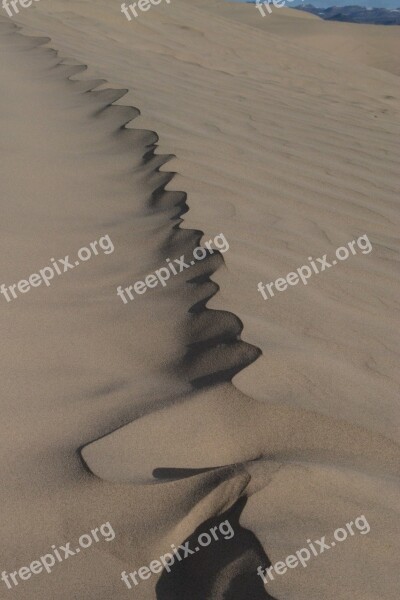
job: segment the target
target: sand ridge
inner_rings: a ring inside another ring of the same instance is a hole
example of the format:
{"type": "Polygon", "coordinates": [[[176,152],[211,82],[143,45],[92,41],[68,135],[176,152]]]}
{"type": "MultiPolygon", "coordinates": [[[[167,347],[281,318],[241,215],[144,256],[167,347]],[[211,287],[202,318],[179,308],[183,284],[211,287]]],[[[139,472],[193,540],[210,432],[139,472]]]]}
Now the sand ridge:
{"type": "Polygon", "coordinates": [[[278,65],[251,63],[266,39],[259,32],[247,43],[248,28],[220,19],[211,20],[204,9],[178,4],[175,13],[159,12],[137,27],[137,37],[121,31],[117,19],[100,44],[107,6],[69,3],[69,15],[60,1],[48,14],[37,11],[28,18],[53,34],[51,43],[92,66],[80,77],[81,66],[62,65],[52,49],[32,50],[40,41],[17,40],[6,33],[3,79],[10,81],[4,101],[14,117],[9,123],[20,152],[35,156],[34,174],[16,181],[12,155],[3,163],[9,198],[5,219],[8,233],[4,245],[10,274],[21,268],[29,251],[33,263],[61,243],[76,249],[106,227],[119,247],[112,264],[102,263],[93,273],[64,281],[55,295],[16,306],[12,323],[5,319],[8,344],[2,364],[18,376],[7,392],[6,416],[18,432],[7,452],[9,462],[5,474],[21,493],[14,520],[5,525],[5,537],[21,564],[46,542],[85,531],[88,520],[110,520],[118,533],[113,556],[90,556],[91,565],[79,562],[41,588],[18,588],[17,597],[80,597],[82,585],[88,597],[127,597],[112,577],[124,568],[147,563],[171,543],[185,540],[208,521],[230,514],[241,542],[224,558],[193,562],[183,580],[180,574],[138,589],[138,597],[242,598],[268,598],[267,592],[250,577],[262,560],[277,559],[300,546],[308,535],[329,532],[364,506],[373,528],[365,545],[351,546],[317,566],[275,582],[270,591],[275,597],[346,598],[347,585],[339,586],[335,573],[351,585],[352,599],[370,596],[372,568],[387,573],[374,591],[387,599],[396,598],[395,561],[399,455],[395,402],[395,287],[397,203],[396,78],[384,73],[353,68],[325,58],[315,61],[307,51],[273,37],[269,48],[278,65]],[[296,259],[346,241],[360,229],[372,230],[376,257],[367,276],[362,262],[276,306],[258,305],[255,284],[266,270],[277,275],[296,259]],[[132,311],[112,303],[113,284],[149,273],[162,257],[186,251],[215,229],[235,241],[223,267],[219,257],[212,257],[191,281],[178,283],[132,311]],[[17,418],[13,402],[24,395],[30,397],[29,426],[17,418]],[[33,524],[32,510],[46,502],[46,514],[40,534],[33,524]],[[103,76],[129,90],[97,89],[103,76]],[[46,343],[20,345],[28,329],[46,343]],[[21,214],[31,235],[20,249],[21,214]],[[188,19],[203,34],[197,36],[181,27],[188,19]],[[125,65],[119,59],[122,47],[133,49],[125,65]],[[231,39],[240,40],[242,53],[236,58],[231,39]],[[379,388],[385,410],[374,403],[379,388]],[[189,585],[195,574],[201,573],[193,590],[189,585]],[[13,457],[25,457],[23,470],[13,457]],[[384,316],[379,308],[382,303],[390,309],[384,316]],[[35,143],[46,132],[46,144],[35,143]],[[180,99],[171,111],[171,97],[180,99]],[[43,439],[43,415],[48,426],[43,439]],[[179,22],[182,36],[175,42],[179,22]]]}

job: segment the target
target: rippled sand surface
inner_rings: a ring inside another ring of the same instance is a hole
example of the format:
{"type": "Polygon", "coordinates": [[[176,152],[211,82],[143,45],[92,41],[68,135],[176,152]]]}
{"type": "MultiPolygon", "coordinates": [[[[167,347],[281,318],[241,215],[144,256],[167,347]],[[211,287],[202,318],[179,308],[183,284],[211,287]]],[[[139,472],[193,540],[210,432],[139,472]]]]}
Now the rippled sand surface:
{"type": "Polygon", "coordinates": [[[78,249],[108,234],[114,248],[9,302],[1,296],[2,434],[2,569],[13,572],[97,526],[110,521],[116,535],[57,565],[51,574],[38,574],[3,592],[22,600],[135,598],[169,600],[260,600],[264,598],[312,600],[397,600],[399,539],[399,220],[399,84],[392,50],[397,42],[385,29],[325,22],[283,8],[263,21],[252,6],[234,6],[209,0],[163,3],[129,23],[111,2],[42,0],[18,15],[21,31],[6,17],[0,23],[2,93],[0,97],[2,209],[2,281],[9,287],[49,264],[51,258],[75,257],[78,249]],[[198,535],[228,518],[236,535],[212,545],[128,590],[121,580],[121,571],[133,572],[169,551],[172,544],[195,543],[198,535]],[[125,305],[116,294],[117,286],[132,284],[164,265],[166,258],[190,257],[195,247],[223,233],[230,250],[214,254],[125,305]],[[370,533],[357,535],[264,585],[256,570],[296,553],[310,539],[331,538],[334,530],[362,515],[369,521],[370,533]],[[314,257],[334,257],[336,249],[366,234],[372,247],[265,301],[256,286],[287,275],[314,257]],[[374,61],[363,49],[368,41],[374,49],[374,61]],[[350,61],[343,48],[355,49],[350,61]]]}

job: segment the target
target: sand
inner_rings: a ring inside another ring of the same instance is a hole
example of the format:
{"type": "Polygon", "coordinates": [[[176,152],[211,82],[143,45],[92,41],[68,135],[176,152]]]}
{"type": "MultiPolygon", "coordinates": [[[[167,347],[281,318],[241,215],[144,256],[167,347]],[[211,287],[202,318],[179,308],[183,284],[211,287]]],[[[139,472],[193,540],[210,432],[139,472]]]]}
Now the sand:
{"type": "Polygon", "coordinates": [[[2,93],[1,98],[3,213],[3,283],[10,285],[103,236],[109,235],[115,249],[8,303],[1,297],[3,389],[2,398],[2,569],[12,572],[108,520],[115,527],[116,539],[88,549],[48,574],[42,573],[2,593],[23,599],[141,598],[213,600],[281,599],[398,599],[399,493],[398,239],[399,93],[392,28],[326,23],[303,13],[282,9],[262,20],[253,8],[207,1],[163,3],[129,23],[111,2],[42,0],[17,16],[22,32],[4,17],[0,28],[2,93]],[[210,545],[168,573],[163,571],[129,591],[120,579],[121,571],[134,571],[227,517],[236,531],[232,540],[210,545]],[[304,546],[306,538],[318,539],[364,513],[372,529],[368,535],[356,535],[303,567],[288,571],[264,587],[257,566],[280,560],[304,546]],[[319,257],[366,233],[374,248],[266,301],[257,290],[258,281],[270,282],[306,263],[308,256],[319,257]],[[228,252],[211,257],[125,305],[116,294],[117,285],[130,285],[176,257],[190,255],[194,247],[222,232],[230,243],[228,252]]]}

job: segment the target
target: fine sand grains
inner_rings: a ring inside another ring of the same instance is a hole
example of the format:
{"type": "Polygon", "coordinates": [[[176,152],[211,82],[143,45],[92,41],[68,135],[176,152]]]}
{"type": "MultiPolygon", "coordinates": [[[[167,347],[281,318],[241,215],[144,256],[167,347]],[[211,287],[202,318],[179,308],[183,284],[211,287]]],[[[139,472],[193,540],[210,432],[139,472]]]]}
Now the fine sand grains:
{"type": "MultiPolygon", "coordinates": [[[[59,66],[55,52],[17,35],[5,24],[2,37],[1,127],[5,134],[2,148],[4,280],[16,282],[57,251],[61,256],[108,232],[116,251],[68,274],[49,289],[41,288],[2,311],[3,422],[2,527],[8,572],[42,554],[44,548],[89,531],[92,523],[111,522],[117,534],[112,544],[65,565],[45,581],[29,581],[12,591],[16,599],[126,598],[119,573],[144,564],[193,535],[208,520],[229,518],[240,533],[224,556],[189,562],[185,575],[172,573],[135,590],[137,598],[215,600],[269,598],[255,569],[268,558],[274,563],[303,546],[305,538],[319,538],[364,512],[372,531],[271,583],[268,590],[274,597],[300,600],[397,599],[396,563],[399,551],[398,342],[398,166],[398,79],[395,75],[310,49],[286,33],[274,34],[233,17],[235,7],[194,0],[155,7],[136,21],[126,24],[110,2],[43,0],[21,17],[31,33],[52,36],[50,45],[90,67],[59,66]],[[188,282],[181,278],[143,302],[124,306],[115,295],[116,286],[152,272],[166,257],[187,252],[205,235],[208,240],[223,230],[231,246],[223,260],[215,256],[188,282]],[[361,255],[278,298],[262,301],[256,287],[259,280],[271,281],[312,256],[320,256],[366,232],[375,250],[367,259],[361,255]]],[[[296,18],[281,11],[278,17],[292,24],[296,18]]]]}

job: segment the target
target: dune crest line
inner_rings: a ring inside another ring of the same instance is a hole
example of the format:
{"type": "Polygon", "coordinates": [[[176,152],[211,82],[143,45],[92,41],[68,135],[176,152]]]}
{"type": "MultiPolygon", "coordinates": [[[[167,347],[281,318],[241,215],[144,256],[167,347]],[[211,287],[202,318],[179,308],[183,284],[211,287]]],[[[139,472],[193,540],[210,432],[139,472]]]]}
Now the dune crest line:
{"type": "MultiPolygon", "coordinates": [[[[166,189],[176,173],[161,170],[174,155],[157,154],[158,133],[148,129],[131,129],[126,126],[141,113],[136,107],[114,104],[126,94],[126,89],[97,89],[107,83],[101,79],[82,80],[75,77],[88,69],[87,65],[70,63],[73,59],[60,59],[57,51],[46,46],[51,40],[46,37],[34,37],[21,34],[18,26],[6,23],[5,37],[10,36],[12,49],[21,55],[26,51],[30,51],[34,62],[38,60],[36,55],[38,51],[44,58],[45,83],[55,73],[55,81],[62,79],[71,83],[77,96],[89,97],[94,100],[89,117],[106,126],[107,135],[113,144],[119,144],[125,152],[132,144],[143,148],[141,165],[152,185],[152,190],[147,202],[148,214],[168,215],[168,229],[163,223],[161,227],[164,234],[159,252],[163,257],[167,249],[188,253],[200,245],[203,231],[184,229],[182,216],[188,209],[186,192],[166,189]]],[[[218,382],[226,382],[246,364],[258,356],[258,350],[240,340],[240,334],[243,326],[237,317],[224,311],[209,310],[206,305],[208,300],[216,294],[219,288],[211,279],[212,273],[224,263],[221,253],[215,250],[195,266],[186,279],[177,277],[168,288],[169,293],[181,292],[188,303],[183,340],[188,342],[175,366],[176,373],[193,389],[197,387],[208,388],[218,382]]],[[[186,492],[187,500],[195,505],[184,513],[185,526],[176,538],[182,540],[204,521],[204,508],[197,513],[198,504],[207,506],[206,513],[215,519],[224,510],[235,505],[239,498],[245,498],[245,491],[249,477],[245,475],[245,484],[230,486],[230,481],[237,478],[236,469],[214,469],[204,477],[208,482],[197,499],[193,491],[198,481],[191,483],[191,489],[186,492]]],[[[89,478],[90,484],[86,488],[98,488],[98,493],[108,495],[113,488],[118,496],[118,486],[98,477],[84,457],[80,465],[74,464],[82,471],[79,476],[81,483],[89,478]]],[[[127,410],[111,417],[108,413],[101,428],[103,437],[134,421],[127,410]]],[[[204,578],[208,580],[210,588],[206,595],[212,598],[212,591],[219,570],[218,562],[214,561],[212,577],[209,565],[205,567],[204,578]]],[[[258,562],[266,560],[266,556],[253,533],[246,545],[250,554],[252,546],[256,543],[258,562]]],[[[78,454],[99,437],[88,434],[74,450],[78,454]]],[[[57,304],[57,290],[64,303],[61,283],[59,288],[54,288],[56,294],[48,296],[57,304]]],[[[231,552],[225,553],[232,562],[238,551],[237,543],[231,552]]],[[[161,590],[156,593],[161,598],[167,598],[167,592],[161,590]]],[[[109,518],[117,523],[123,515],[119,513],[119,518],[113,515],[109,518]]],[[[256,582],[262,598],[269,598],[256,582]]],[[[235,583],[228,582],[230,589],[235,589],[235,583]]],[[[87,418],[88,432],[93,426],[87,418]]],[[[167,483],[154,488],[169,488],[167,483]]],[[[119,534],[116,546],[123,543],[119,534]]],[[[115,255],[118,250],[117,235],[115,243],[115,255]]],[[[114,241],[114,232],[110,226],[110,235],[114,241]]],[[[127,496],[132,495],[132,490],[126,489],[127,496]]],[[[198,564],[189,568],[198,570],[198,564]]],[[[40,297],[35,305],[41,306],[40,297]]],[[[83,419],[83,432],[87,425],[83,419]]],[[[68,287],[67,278],[63,286],[68,287]]],[[[151,407],[149,413],[158,408],[151,407]]],[[[116,392],[110,387],[110,394],[116,392]]],[[[119,509],[117,502],[114,511],[119,509]]],[[[71,463],[71,457],[65,456],[71,463]]]]}
{"type": "MultiPolygon", "coordinates": [[[[88,67],[55,60],[56,51],[42,47],[49,38],[25,38],[29,40],[19,52],[36,48],[54,61],[37,80],[46,93],[52,73],[70,82],[77,95],[64,105],[84,105],[82,98],[90,98],[85,107],[89,118],[77,122],[89,129],[81,139],[83,157],[94,156],[93,164],[110,169],[100,183],[112,182],[103,198],[95,187],[76,204],[65,194],[73,209],[65,214],[67,223],[80,225],[82,215],[92,224],[100,203],[103,212],[96,225],[107,225],[117,249],[105,267],[93,261],[93,289],[91,275],[69,290],[67,277],[50,291],[46,317],[50,323],[43,347],[33,343],[31,356],[21,346],[16,362],[19,379],[28,386],[17,388],[18,399],[31,390],[30,357],[39,384],[55,381],[27,407],[29,424],[20,436],[8,441],[16,455],[27,459],[16,468],[22,498],[32,502],[33,490],[59,487],[64,504],[50,507],[73,528],[79,519],[92,519],[95,511],[110,511],[98,521],[109,519],[118,530],[114,546],[118,560],[135,552],[136,528],[142,526],[142,543],[150,547],[152,556],[160,556],[164,546],[173,542],[190,544],[193,536],[208,526],[217,526],[221,516],[233,523],[236,533],[229,551],[218,557],[213,549],[161,576],[157,593],[160,600],[178,600],[190,594],[196,600],[243,600],[268,598],[254,567],[269,565],[264,549],[274,536],[275,545],[284,528],[276,525],[293,518],[293,532],[297,532],[297,515],[312,527],[307,507],[322,498],[324,506],[333,498],[324,518],[328,520],[337,508],[338,494],[330,493],[354,485],[353,497],[360,499],[356,485],[364,477],[368,492],[385,474],[387,487],[398,470],[400,448],[383,437],[311,411],[281,406],[278,397],[266,404],[240,393],[230,379],[258,357],[261,350],[241,339],[243,323],[234,313],[209,309],[208,302],[221,289],[211,278],[218,268],[224,268],[223,257],[215,253],[171,282],[167,289],[156,290],[143,313],[149,321],[143,328],[135,310],[126,318],[128,307],[110,304],[104,291],[113,287],[116,264],[125,279],[130,270],[126,265],[133,255],[140,268],[149,273],[155,259],[187,253],[202,240],[203,230],[185,229],[183,216],[189,209],[186,192],[168,189],[176,172],[161,170],[174,155],[157,153],[159,137],[154,130],[126,127],[141,112],[135,107],[116,104],[128,90],[99,89],[105,81],[72,79],[88,67]],[[117,186],[129,189],[132,167],[118,169],[133,147],[136,151],[135,178],[145,181],[144,199],[140,194],[138,219],[130,197],[114,206],[117,186]],[[158,344],[156,327],[148,332],[153,311],[162,311],[165,355],[148,352],[158,344]],[[145,387],[138,377],[154,359],[155,365],[147,377],[158,382],[157,394],[151,395],[157,385],[145,387]],[[42,414],[58,415],[48,436],[43,436],[42,414]],[[135,331],[121,351],[118,339],[130,325],[135,331]],[[125,239],[126,258],[114,262],[120,240],[125,239]],[[141,242],[147,234],[157,247],[158,257],[141,242]],[[66,307],[61,335],[56,335],[60,308],[66,307]],[[173,376],[182,383],[177,392],[167,378],[173,376]],[[139,341],[147,335],[150,341],[143,351],[139,341]],[[88,134],[101,129],[100,139],[88,134]],[[94,356],[92,345],[102,350],[94,356]],[[38,463],[41,470],[30,477],[38,463]],[[71,495],[77,506],[71,508],[71,495]],[[112,145],[114,162],[110,159],[112,145]]],[[[28,315],[15,312],[21,333],[42,313],[41,292],[27,299],[28,315]]],[[[69,94],[62,87],[54,108],[53,128],[60,114],[58,103],[69,94]]],[[[73,137],[56,166],[71,160],[73,137]]],[[[67,230],[59,228],[55,237],[57,244],[67,230]]],[[[34,78],[27,80],[28,93],[34,88],[34,78]]],[[[43,110],[45,129],[50,115],[43,110]]],[[[51,206],[56,219],[63,215],[51,206]]],[[[18,530],[17,517],[12,526],[18,530]]]]}

